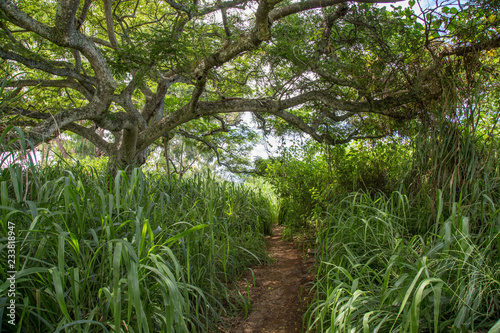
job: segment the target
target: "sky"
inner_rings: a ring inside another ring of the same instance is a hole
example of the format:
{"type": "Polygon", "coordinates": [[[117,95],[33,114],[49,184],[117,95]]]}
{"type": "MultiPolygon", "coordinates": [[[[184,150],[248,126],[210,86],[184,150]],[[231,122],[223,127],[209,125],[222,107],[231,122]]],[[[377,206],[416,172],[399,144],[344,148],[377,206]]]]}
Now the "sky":
{"type": "Polygon", "coordinates": [[[408,0],[403,0],[405,1],[400,1],[393,3],[382,3],[376,4],[376,6],[382,8],[382,7],[386,7],[387,10],[392,10],[391,4],[397,7],[397,6],[401,6],[404,8],[408,7],[409,6],[408,2],[410,1],[408,0]]]}

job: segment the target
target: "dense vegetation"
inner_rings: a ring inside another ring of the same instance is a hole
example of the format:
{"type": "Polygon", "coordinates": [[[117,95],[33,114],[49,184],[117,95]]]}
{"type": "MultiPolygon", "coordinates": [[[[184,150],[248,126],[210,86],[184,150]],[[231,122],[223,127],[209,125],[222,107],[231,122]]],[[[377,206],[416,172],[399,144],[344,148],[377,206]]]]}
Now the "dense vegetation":
{"type": "MultiPolygon", "coordinates": [[[[152,173],[143,173],[138,168],[129,173],[121,172],[108,182],[106,171],[66,162],[60,161],[49,165],[19,164],[3,165],[0,178],[1,194],[1,263],[0,268],[2,312],[6,307],[7,275],[7,222],[15,222],[17,255],[16,262],[17,330],[30,332],[55,331],[88,332],[118,331],[135,332],[178,332],[214,330],[221,323],[221,316],[227,316],[250,306],[242,295],[230,290],[230,285],[248,266],[267,261],[263,236],[270,233],[274,208],[270,197],[263,190],[218,180],[210,175],[193,176],[182,181],[152,173]]],[[[9,329],[5,315],[2,329],[9,329]]]]}
{"type": "Polygon", "coordinates": [[[5,317],[9,301],[16,300],[17,331],[118,332],[164,332],[215,331],[224,325],[224,317],[249,310],[248,300],[230,286],[252,264],[267,260],[263,244],[274,222],[284,223],[286,238],[302,237],[316,251],[316,277],[303,326],[309,332],[500,332],[500,82],[500,4],[498,0],[436,1],[433,5],[411,0],[406,8],[374,6],[377,0],[303,0],[154,1],[0,0],[0,318],[0,329],[11,329],[5,317]],[[276,155],[250,162],[250,151],[263,135],[281,139],[276,155]],[[227,170],[258,174],[241,185],[225,181],[213,171],[223,166],[227,170]],[[16,293],[7,279],[16,270],[16,293]],[[42,152],[43,158],[34,162],[35,151],[42,152]]]}
{"type": "Polygon", "coordinates": [[[32,0],[0,0],[0,88],[7,92],[0,108],[0,128],[13,124],[25,130],[27,138],[36,146],[54,139],[60,149],[69,135],[86,141],[97,154],[109,157],[110,168],[115,170],[145,165],[153,148],[163,147],[166,168],[184,169],[183,155],[199,156],[202,161],[214,159],[229,168],[248,169],[248,152],[257,135],[242,119],[241,114],[247,111],[264,132],[280,135],[299,130],[321,144],[336,145],[363,138],[379,138],[401,134],[408,122],[420,118],[427,105],[454,96],[453,89],[442,83],[455,73],[466,76],[470,84],[480,72],[494,75],[500,41],[499,0],[440,1],[430,4],[410,0],[408,8],[388,4],[384,7],[374,3],[391,0],[359,0],[351,2],[340,0],[259,0],[206,0],[133,0],[64,0],[54,1],[32,0]],[[200,154],[192,153],[186,146],[194,147],[200,154]]]}
{"type": "Polygon", "coordinates": [[[500,186],[499,134],[497,126],[498,102],[489,103],[492,92],[474,96],[474,104],[438,114],[427,127],[417,126],[412,136],[380,141],[368,141],[327,149],[313,144],[306,150],[291,148],[277,160],[260,163],[281,196],[280,220],[288,226],[290,236],[301,230],[315,244],[317,277],[313,287],[314,299],[304,319],[305,328],[313,332],[456,332],[483,331],[498,332],[500,325],[500,186]]]}

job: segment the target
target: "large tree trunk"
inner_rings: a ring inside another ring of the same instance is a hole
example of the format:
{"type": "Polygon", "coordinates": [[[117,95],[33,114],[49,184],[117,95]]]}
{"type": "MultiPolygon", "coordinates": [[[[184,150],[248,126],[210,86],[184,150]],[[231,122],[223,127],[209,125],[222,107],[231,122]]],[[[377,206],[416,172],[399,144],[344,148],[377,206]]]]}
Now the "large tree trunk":
{"type": "Polygon", "coordinates": [[[135,167],[139,166],[139,160],[136,147],[137,143],[138,134],[138,130],[137,126],[130,129],[124,129],[121,134],[120,138],[120,142],[117,150],[115,150],[113,155],[109,156],[108,168],[108,172],[114,176],[120,170],[124,170],[129,174],[135,167]]]}

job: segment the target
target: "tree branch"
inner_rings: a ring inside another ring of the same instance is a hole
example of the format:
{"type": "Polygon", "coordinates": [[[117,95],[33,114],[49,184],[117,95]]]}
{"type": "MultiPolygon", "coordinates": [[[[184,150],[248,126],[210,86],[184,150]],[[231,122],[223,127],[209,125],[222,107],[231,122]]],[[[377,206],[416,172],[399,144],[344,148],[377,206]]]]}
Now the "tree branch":
{"type": "Polygon", "coordinates": [[[118,41],[117,41],[114,29],[113,22],[112,1],[114,0],[103,0],[106,24],[107,31],[108,37],[113,48],[116,48],[118,45],[118,41]]]}
{"type": "Polygon", "coordinates": [[[24,108],[18,107],[5,107],[3,108],[2,108],[1,112],[6,115],[18,114],[29,118],[43,120],[50,118],[50,114],[38,111],[31,111],[24,108]]]}
{"type": "Polygon", "coordinates": [[[474,53],[482,51],[485,51],[500,47],[500,35],[499,35],[486,41],[482,41],[474,43],[467,45],[462,45],[454,47],[452,50],[447,51],[440,54],[439,57],[442,58],[446,56],[454,55],[463,56],[470,53],[474,53]]]}
{"type": "Polygon", "coordinates": [[[210,131],[210,132],[203,134],[203,137],[211,136],[217,133],[222,132],[229,132],[229,130],[223,118],[218,116],[214,116],[214,118],[218,120],[221,124],[221,127],[219,127],[210,131]]]}
{"type": "Polygon", "coordinates": [[[89,10],[92,2],[92,0],[85,0],[85,1],[80,14],[77,20],[76,25],[76,30],[79,30],[85,21],[89,10]]]}
{"type": "Polygon", "coordinates": [[[229,1],[221,2],[214,6],[207,7],[197,12],[196,13],[197,16],[200,16],[208,14],[216,11],[224,9],[225,10],[231,8],[239,8],[243,9],[244,8],[239,7],[243,5],[243,7],[250,1],[248,0],[235,0],[233,1],[229,1]]]}
{"type": "Polygon", "coordinates": [[[87,100],[91,100],[93,96],[93,92],[90,92],[77,82],[73,80],[69,79],[61,80],[34,80],[36,79],[31,80],[23,80],[7,81],[6,86],[9,87],[27,87],[31,86],[50,87],[70,88],[75,90],[81,93],[85,96],[87,100]]]}
{"type": "MultiPolygon", "coordinates": [[[[58,29],[49,27],[35,20],[22,11],[14,4],[9,0],[0,0],[0,8],[11,22],[20,27],[35,33],[59,46],[68,47],[81,51],[89,61],[95,73],[98,84],[98,90],[101,91],[99,103],[109,104],[109,99],[117,85],[114,79],[106,59],[90,40],[88,37],[79,32],[74,29],[63,33],[58,29]]],[[[64,0],[64,4],[73,4],[79,0],[64,0]]],[[[67,12],[63,10],[64,16],[70,15],[67,13],[73,13],[68,6],[67,12]]]]}
{"type": "Polygon", "coordinates": [[[74,22],[75,24],[75,18],[79,3],[79,0],[58,0],[55,18],[55,29],[61,38],[68,38],[75,29],[74,22]]]}
{"type": "MultiPolygon", "coordinates": [[[[332,6],[336,4],[343,3],[346,1],[344,0],[309,0],[291,4],[286,6],[275,9],[269,14],[269,18],[272,23],[287,16],[308,10],[318,8],[324,8],[332,6]]],[[[357,0],[354,2],[363,3],[394,3],[403,0],[357,0]]]]}
{"type": "MultiPolygon", "coordinates": [[[[232,34],[229,28],[229,27],[226,8],[221,7],[221,13],[222,17],[223,25],[226,36],[228,39],[230,38],[232,34]]],[[[219,4],[221,4],[221,1],[219,0],[219,4]]]]}
{"type": "MultiPolygon", "coordinates": [[[[425,95],[421,90],[421,86],[416,86],[414,89],[397,97],[390,96],[379,100],[369,100],[358,102],[344,101],[334,97],[329,90],[311,91],[283,100],[261,99],[224,99],[216,101],[198,101],[194,115],[187,111],[187,105],[171,113],[160,121],[143,131],[139,137],[138,143],[140,150],[145,148],[166,132],[181,124],[197,117],[221,113],[246,112],[270,113],[280,117],[291,123],[293,123],[305,132],[313,136],[315,140],[322,140],[319,134],[315,133],[314,129],[305,123],[297,116],[284,111],[312,101],[322,102],[334,110],[343,111],[350,113],[372,113],[384,115],[397,119],[408,119],[416,115],[391,110],[409,103],[419,101],[425,98],[432,98],[440,92],[425,95]]],[[[331,120],[340,119],[333,116],[331,120]]]]}
{"type": "Polygon", "coordinates": [[[270,39],[270,26],[268,18],[268,14],[276,4],[268,2],[268,0],[261,0],[256,12],[256,17],[254,26],[249,33],[243,36],[236,42],[225,46],[211,56],[207,57],[200,61],[194,70],[192,76],[198,81],[204,80],[209,70],[214,67],[220,66],[238,56],[243,52],[255,49],[264,41],[270,39]]]}
{"type": "Polygon", "coordinates": [[[346,15],[349,9],[348,5],[344,1],[337,9],[334,13],[327,15],[324,20],[323,29],[323,35],[318,44],[318,52],[323,54],[327,54],[331,52],[331,45],[330,40],[332,29],[333,24],[339,19],[346,15]]]}
{"type": "Polygon", "coordinates": [[[19,9],[12,1],[8,0],[0,0],[0,8],[11,22],[18,26],[28,30],[32,31],[45,38],[51,40],[53,31],[53,29],[45,25],[40,22],[35,20],[19,9]]]}
{"type": "Polygon", "coordinates": [[[138,119],[132,115],[128,113],[122,112],[116,112],[114,113],[108,112],[95,116],[87,118],[94,120],[99,127],[103,128],[108,130],[117,132],[123,130],[130,130],[136,127],[138,123],[138,119]]]}
{"type": "Polygon", "coordinates": [[[51,65],[45,61],[39,61],[27,58],[15,53],[5,50],[0,47],[0,58],[11,60],[18,62],[32,69],[38,69],[51,74],[58,76],[70,77],[91,85],[96,85],[96,80],[93,78],[76,72],[68,68],[58,68],[51,65]]]}
{"type": "Polygon", "coordinates": [[[109,42],[105,40],[98,38],[99,37],[90,36],[89,38],[95,43],[99,45],[101,45],[109,48],[114,49],[113,45],[109,42]]]}
{"type": "Polygon", "coordinates": [[[101,136],[97,134],[93,128],[87,128],[83,126],[79,125],[75,123],[70,123],[66,125],[61,129],[68,130],[85,138],[102,151],[108,156],[112,155],[112,152],[114,148],[113,145],[104,140],[101,136]]]}

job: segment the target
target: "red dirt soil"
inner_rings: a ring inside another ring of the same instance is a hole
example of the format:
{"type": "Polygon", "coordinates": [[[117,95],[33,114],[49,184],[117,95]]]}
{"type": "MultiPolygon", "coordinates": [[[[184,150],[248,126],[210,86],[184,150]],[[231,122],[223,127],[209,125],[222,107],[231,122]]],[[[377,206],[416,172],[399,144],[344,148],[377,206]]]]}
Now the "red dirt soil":
{"type": "MultiPolygon", "coordinates": [[[[304,256],[295,242],[281,241],[282,227],[275,226],[273,233],[267,240],[268,252],[273,261],[271,265],[261,265],[253,269],[255,276],[255,286],[250,287],[250,300],[253,307],[245,320],[242,315],[230,329],[228,333],[248,333],[252,332],[283,333],[301,332],[302,326],[302,317],[307,304],[308,288],[306,284],[312,280],[313,276],[311,270],[313,259],[312,255],[304,256]]],[[[252,274],[248,271],[238,285],[238,289],[245,295],[246,280],[252,283],[252,274]]]]}

